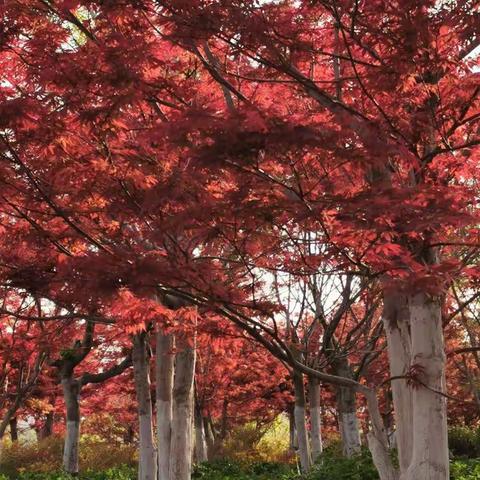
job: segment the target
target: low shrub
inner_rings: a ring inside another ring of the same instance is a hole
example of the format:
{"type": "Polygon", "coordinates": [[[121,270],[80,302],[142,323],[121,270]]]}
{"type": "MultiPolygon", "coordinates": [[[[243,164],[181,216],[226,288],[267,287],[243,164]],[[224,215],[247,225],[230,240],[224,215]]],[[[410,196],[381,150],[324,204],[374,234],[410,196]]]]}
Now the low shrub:
{"type": "MultiPolygon", "coordinates": [[[[38,442],[32,442],[24,443],[20,442],[10,443],[3,443],[0,461],[0,472],[9,478],[16,479],[29,479],[28,474],[37,474],[36,480],[44,480],[39,474],[61,471],[61,466],[63,447],[63,439],[58,436],[53,436],[38,442]]],[[[82,436],[80,447],[80,471],[86,471],[94,465],[96,472],[100,472],[104,475],[108,474],[110,469],[118,469],[119,464],[129,467],[134,467],[136,463],[136,449],[134,445],[122,445],[109,443],[87,436],[82,436]]],[[[54,474],[58,477],[45,477],[46,480],[63,480],[62,474],[54,474]]],[[[99,477],[98,480],[108,479],[111,477],[99,477]]],[[[111,480],[118,480],[114,475],[111,480]]],[[[96,477],[84,477],[89,479],[96,477]]],[[[124,480],[123,476],[118,479],[124,480]]]]}
{"type": "Polygon", "coordinates": [[[244,462],[228,460],[217,460],[212,462],[208,462],[195,466],[191,479],[197,480],[288,480],[296,478],[293,468],[289,465],[279,463],[265,462],[244,462]]]}
{"type": "Polygon", "coordinates": [[[135,467],[124,465],[113,468],[110,468],[103,471],[99,471],[87,470],[83,472],[77,477],[73,477],[65,473],[59,472],[26,472],[20,473],[13,477],[9,477],[5,475],[0,475],[0,480],[80,480],[137,480],[137,471],[135,467]]]}
{"type": "Polygon", "coordinates": [[[480,459],[468,459],[466,460],[456,460],[451,463],[451,480],[480,480],[480,459]]]}
{"type": "Polygon", "coordinates": [[[304,477],[307,480],[378,480],[379,478],[377,471],[373,463],[370,453],[365,449],[359,454],[351,458],[346,458],[341,455],[337,448],[333,447],[324,452],[310,473],[304,477]]]}
{"type": "Polygon", "coordinates": [[[476,458],[480,457],[480,428],[471,428],[463,426],[457,426],[449,428],[449,449],[454,457],[476,458]]]}

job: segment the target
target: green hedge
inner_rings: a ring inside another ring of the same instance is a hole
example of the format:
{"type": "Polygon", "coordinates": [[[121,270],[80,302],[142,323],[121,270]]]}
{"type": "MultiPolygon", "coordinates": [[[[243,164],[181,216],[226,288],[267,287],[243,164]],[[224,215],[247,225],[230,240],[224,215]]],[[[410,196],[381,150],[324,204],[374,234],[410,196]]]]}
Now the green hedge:
{"type": "MultiPolygon", "coordinates": [[[[192,480],[378,480],[378,476],[367,451],[351,459],[347,459],[327,453],[307,476],[298,476],[293,466],[269,462],[249,464],[225,460],[202,464],[195,467],[192,480]]],[[[131,466],[122,466],[101,471],[84,471],[76,480],[136,480],[137,476],[136,469],[131,466]]],[[[469,460],[454,460],[451,465],[451,480],[480,480],[480,459],[471,459],[469,460]]],[[[0,474],[0,480],[73,480],[73,478],[63,473],[37,473],[25,472],[12,477],[0,474]]]]}

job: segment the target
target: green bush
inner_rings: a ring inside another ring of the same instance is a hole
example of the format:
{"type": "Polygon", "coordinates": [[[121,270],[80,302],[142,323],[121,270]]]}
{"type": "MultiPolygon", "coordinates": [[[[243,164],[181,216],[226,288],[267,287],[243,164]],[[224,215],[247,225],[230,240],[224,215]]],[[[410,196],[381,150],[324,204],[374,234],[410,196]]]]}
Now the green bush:
{"type": "Polygon", "coordinates": [[[451,463],[451,480],[480,480],[480,459],[471,459],[469,460],[458,460],[451,463]]]}
{"type": "Polygon", "coordinates": [[[480,428],[471,428],[463,426],[457,426],[449,429],[449,449],[454,457],[459,457],[476,458],[480,457],[480,428]]]}
{"type": "Polygon", "coordinates": [[[73,477],[65,473],[59,472],[24,472],[11,477],[0,475],[0,480],[72,480],[75,478],[75,480],[136,480],[137,476],[136,468],[130,466],[124,465],[102,471],[97,471],[87,470],[81,473],[78,477],[73,477]]]}
{"type": "Polygon", "coordinates": [[[291,466],[285,464],[269,462],[242,462],[223,459],[205,463],[195,466],[191,479],[212,480],[292,480],[296,477],[291,466]]]}
{"type": "Polygon", "coordinates": [[[368,450],[364,450],[359,454],[351,458],[346,458],[341,455],[337,449],[327,449],[309,474],[304,477],[308,480],[378,480],[379,477],[368,450]]]}

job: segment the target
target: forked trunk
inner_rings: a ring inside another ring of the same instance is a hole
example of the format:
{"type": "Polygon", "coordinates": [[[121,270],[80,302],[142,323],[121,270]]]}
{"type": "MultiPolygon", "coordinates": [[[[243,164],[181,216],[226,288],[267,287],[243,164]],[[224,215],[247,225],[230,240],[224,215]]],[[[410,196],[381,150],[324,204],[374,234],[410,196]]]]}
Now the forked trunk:
{"type": "Polygon", "coordinates": [[[311,467],[311,455],[308,434],[306,425],[305,406],[306,406],[305,391],[303,380],[303,376],[300,372],[294,371],[293,376],[295,399],[294,415],[296,432],[297,432],[298,449],[301,468],[304,473],[309,471],[311,467]]]}
{"type": "Polygon", "coordinates": [[[80,395],[80,386],[79,382],[71,377],[62,377],[62,386],[66,410],[66,430],[64,443],[63,462],[63,469],[67,472],[73,475],[77,475],[79,470],[79,454],[80,424],[80,405],[79,401],[80,395]]]}
{"type": "Polygon", "coordinates": [[[139,426],[139,457],[138,480],[156,480],[157,472],[156,454],[153,439],[153,421],[149,371],[149,358],[147,346],[147,338],[145,333],[141,333],[134,336],[133,341],[132,360],[133,364],[139,426]]]}
{"type": "Polygon", "coordinates": [[[157,437],[158,459],[158,480],[169,480],[170,451],[171,437],[172,409],[172,398],[174,363],[174,352],[173,354],[174,343],[172,335],[165,335],[158,331],[156,341],[156,397],[157,419],[157,437]]]}
{"type": "Polygon", "coordinates": [[[175,373],[173,393],[173,408],[171,442],[170,471],[170,480],[190,480],[191,476],[192,454],[193,399],[193,385],[195,365],[195,347],[189,346],[185,339],[181,340],[177,339],[177,347],[180,351],[176,354],[175,363],[175,373]]]}
{"type": "Polygon", "coordinates": [[[417,294],[409,299],[410,303],[410,315],[412,346],[412,369],[415,368],[415,377],[412,381],[419,380],[412,390],[413,408],[412,422],[413,428],[412,459],[403,480],[449,480],[449,465],[447,425],[446,397],[442,394],[446,393],[445,382],[445,357],[440,300],[423,294],[417,294]]]}
{"type": "Polygon", "coordinates": [[[313,461],[316,461],[321,454],[323,450],[321,426],[321,416],[320,393],[320,381],[312,377],[308,377],[309,387],[309,400],[310,412],[311,434],[312,456],[313,461]]]}

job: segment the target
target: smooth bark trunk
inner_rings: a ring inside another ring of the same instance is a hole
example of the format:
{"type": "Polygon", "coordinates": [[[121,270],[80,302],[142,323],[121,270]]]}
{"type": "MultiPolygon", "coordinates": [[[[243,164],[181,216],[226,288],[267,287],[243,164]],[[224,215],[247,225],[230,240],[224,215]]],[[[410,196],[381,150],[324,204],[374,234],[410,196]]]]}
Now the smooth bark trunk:
{"type": "Polygon", "coordinates": [[[141,333],[134,336],[133,341],[132,361],[133,363],[134,374],[139,426],[139,457],[138,480],[156,480],[157,476],[157,468],[156,455],[153,438],[153,420],[151,396],[150,385],[150,373],[149,358],[147,346],[147,337],[145,333],[141,333]]]}
{"type": "Polygon", "coordinates": [[[171,442],[170,473],[170,480],[191,480],[192,450],[193,402],[193,392],[195,364],[195,347],[188,345],[186,339],[177,339],[177,348],[179,349],[175,359],[175,373],[173,393],[173,408],[171,442]]]}
{"type": "Polygon", "coordinates": [[[204,426],[205,438],[206,436],[207,453],[208,457],[207,460],[211,460],[213,456],[215,444],[215,436],[213,430],[212,423],[210,417],[205,417],[204,419],[203,417],[204,426]]]}
{"type": "Polygon", "coordinates": [[[158,460],[158,480],[169,480],[172,415],[172,397],[174,366],[174,352],[173,354],[174,343],[173,336],[157,332],[156,353],[156,397],[157,419],[157,438],[158,460]]]}
{"type": "Polygon", "coordinates": [[[376,392],[372,390],[368,392],[364,392],[367,402],[370,419],[370,430],[367,435],[368,446],[371,453],[373,461],[379,474],[380,480],[399,480],[399,471],[394,467],[389,449],[387,432],[379,408],[376,392]]]}
{"type": "Polygon", "coordinates": [[[208,458],[208,454],[204,422],[201,409],[199,405],[195,405],[195,459],[197,463],[207,462],[208,458]]]}
{"type": "Polygon", "coordinates": [[[440,299],[432,298],[425,294],[418,294],[410,298],[410,313],[412,348],[412,365],[418,373],[418,383],[412,392],[413,416],[412,414],[413,428],[412,459],[405,476],[405,480],[449,480],[449,466],[446,401],[445,368],[445,359],[441,307],[440,299]]]}
{"type": "Polygon", "coordinates": [[[309,472],[311,467],[311,455],[308,434],[306,425],[305,410],[306,402],[305,395],[305,391],[303,379],[303,375],[299,372],[294,371],[293,376],[295,399],[294,415],[295,421],[295,425],[297,434],[298,448],[301,468],[304,473],[309,472]]]}
{"type": "Polygon", "coordinates": [[[78,475],[79,467],[79,450],[80,428],[80,383],[71,376],[62,378],[61,382],[66,410],[66,430],[64,443],[63,462],[63,469],[67,472],[73,475],[78,475]]]}
{"type": "Polygon", "coordinates": [[[321,416],[320,393],[320,381],[312,377],[308,377],[309,387],[309,399],[310,413],[311,435],[312,457],[313,461],[315,462],[321,454],[323,450],[321,426],[321,416]]]}
{"type": "MultiPolygon", "coordinates": [[[[336,399],[338,415],[339,429],[343,447],[343,452],[345,456],[350,457],[360,452],[361,448],[359,426],[356,411],[356,393],[354,389],[349,387],[338,386],[336,389],[336,399]]],[[[352,374],[351,369],[346,358],[341,358],[334,364],[335,374],[341,377],[352,378],[352,374]]]]}
{"type": "MultiPolygon", "coordinates": [[[[383,322],[387,339],[390,368],[390,377],[404,377],[409,371],[411,363],[411,356],[410,313],[407,296],[396,292],[384,293],[384,303],[383,322]]],[[[413,442],[413,430],[412,426],[413,416],[413,390],[408,384],[406,379],[397,378],[391,382],[392,398],[394,407],[395,429],[395,440],[398,452],[400,472],[406,472],[411,462],[413,442]]]]}
{"type": "Polygon", "coordinates": [[[290,449],[295,452],[298,448],[298,444],[296,431],[295,424],[294,409],[290,411],[289,412],[289,443],[290,449]]]}

